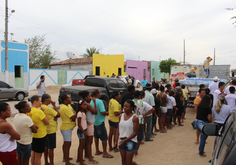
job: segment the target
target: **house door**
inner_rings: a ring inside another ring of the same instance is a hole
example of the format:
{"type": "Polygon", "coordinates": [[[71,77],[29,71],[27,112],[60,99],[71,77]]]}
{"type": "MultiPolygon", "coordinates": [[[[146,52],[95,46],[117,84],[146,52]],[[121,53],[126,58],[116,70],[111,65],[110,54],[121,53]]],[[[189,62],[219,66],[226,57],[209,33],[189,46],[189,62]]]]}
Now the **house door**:
{"type": "Polygon", "coordinates": [[[95,75],[100,76],[100,67],[96,67],[96,71],[95,75]]]}
{"type": "Polygon", "coordinates": [[[15,66],[15,87],[23,88],[24,87],[24,83],[22,82],[24,82],[23,75],[23,66],[15,66]]]}
{"type": "Polygon", "coordinates": [[[121,74],[122,70],[121,68],[120,68],[118,68],[118,74],[123,75],[121,74]]]}

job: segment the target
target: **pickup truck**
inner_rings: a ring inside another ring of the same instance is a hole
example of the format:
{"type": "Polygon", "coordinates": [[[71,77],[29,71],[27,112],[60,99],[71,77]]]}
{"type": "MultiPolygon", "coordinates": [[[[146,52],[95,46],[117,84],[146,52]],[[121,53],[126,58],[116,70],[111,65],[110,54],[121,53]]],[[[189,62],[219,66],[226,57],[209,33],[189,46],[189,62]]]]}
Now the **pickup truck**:
{"type": "Polygon", "coordinates": [[[80,97],[79,94],[80,91],[85,90],[89,91],[92,95],[93,90],[95,89],[99,89],[101,93],[101,97],[100,98],[103,102],[106,110],[107,110],[109,101],[111,99],[111,95],[113,91],[119,91],[121,95],[121,98],[125,93],[129,92],[127,90],[127,86],[124,82],[117,78],[113,78],[95,77],[89,77],[85,79],[85,81],[84,85],[74,86],[65,86],[61,87],[59,97],[59,104],[61,104],[60,97],[60,96],[64,94],[68,94],[71,97],[72,101],[72,107],[75,108],[77,104],[80,97]]]}

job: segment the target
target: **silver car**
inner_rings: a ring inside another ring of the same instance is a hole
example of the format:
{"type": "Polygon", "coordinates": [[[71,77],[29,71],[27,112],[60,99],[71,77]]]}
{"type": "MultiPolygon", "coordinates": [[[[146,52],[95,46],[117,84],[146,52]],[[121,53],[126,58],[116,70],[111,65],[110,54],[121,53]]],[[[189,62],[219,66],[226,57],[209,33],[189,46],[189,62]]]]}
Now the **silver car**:
{"type": "Polygon", "coordinates": [[[0,81],[0,99],[11,99],[15,98],[20,101],[24,100],[24,98],[28,96],[28,91],[22,88],[17,88],[13,87],[6,83],[2,81],[0,81]]]}

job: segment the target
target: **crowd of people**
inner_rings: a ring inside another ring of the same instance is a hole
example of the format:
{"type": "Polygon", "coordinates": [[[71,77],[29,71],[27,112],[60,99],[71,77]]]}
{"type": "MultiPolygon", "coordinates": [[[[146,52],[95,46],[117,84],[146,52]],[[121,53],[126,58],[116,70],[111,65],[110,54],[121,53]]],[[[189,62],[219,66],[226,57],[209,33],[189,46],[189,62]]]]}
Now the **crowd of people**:
{"type": "MultiPolygon", "coordinates": [[[[50,95],[46,93],[45,89],[39,89],[43,96],[35,95],[30,98],[31,106],[27,101],[22,101],[14,106],[19,112],[14,118],[14,129],[6,120],[11,114],[11,107],[6,103],[0,103],[0,161],[5,165],[11,164],[28,165],[31,157],[31,165],[40,165],[43,152],[45,164],[54,165],[54,150],[56,146],[57,119],[61,117],[60,131],[63,138],[62,150],[63,154],[62,160],[67,165],[71,165],[70,148],[72,144],[72,130],[77,126],[77,134],[79,141],[76,163],[86,165],[83,158],[87,158],[89,164],[99,164],[92,155],[92,145],[94,139],[95,145],[95,155],[100,155],[104,158],[112,159],[114,156],[108,152],[120,152],[122,165],[136,165],[137,163],[133,161],[133,156],[137,157],[140,145],[146,142],[152,142],[157,132],[165,133],[177,126],[183,127],[187,105],[187,94],[190,94],[188,87],[179,83],[176,78],[174,85],[169,84],[165,85],[154,83],[146,83],[143,91],[136,90],[133,85],[128,85],[128,93],[122,96],[118,91],[113,91],[108,106],[108,111],[106,110],[103,102],[100,98],[101,94],[99,90],[95,89],[92,94],[85,90],[79,93],[79,98],[77,107],[74,110],[71,105],[71,99],[69,95],[65,94],[60,97],[61,105],[59,111],[50,95]],[[109,135],[105,126],[106,115],[108,116],[109,130],[109,135]],[[102,149],[99,148],[99,140],[102,144],[102,149]],[[157,122],[159,127],[157,129],[157,122]]],[[[196,129],[197,140],[194,144],[199,144],[199,155],[205,157],[204,149],[207,137],[201,133],[203,125],[207,123],[213,122],[221,127],[227,117],[236,106],[236,99],[235,90],[236,80],[232,81],[231,85],[223,92],[225,84],[222,82],[218,82],[218,78],[214,78],[214,82],[207,88],[202,84],[195,100],[194,100],[195,118],[193,125],[196,129]]],[[[37,83],[37,88],[43,87],[45,77],[41,76],[41,82],[37,83]]]]}

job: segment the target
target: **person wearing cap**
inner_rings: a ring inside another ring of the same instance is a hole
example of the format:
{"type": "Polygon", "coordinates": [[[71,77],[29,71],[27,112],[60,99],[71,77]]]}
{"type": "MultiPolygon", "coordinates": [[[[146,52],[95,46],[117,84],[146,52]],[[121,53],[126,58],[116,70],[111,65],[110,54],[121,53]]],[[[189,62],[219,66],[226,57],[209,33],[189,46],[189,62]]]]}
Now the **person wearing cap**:
{"type": "Polygon", "coordinates": [[[203,64],[203,68],[206,74],[207,74],[206,78],[208,78],[210,74],[210,63],[212,60],[212,58],[208,56],[204,62],[203,64]]]}
{"type": "MultiPolygon", "coordinates": [[[[225,89],[224,93],[228,95],[229,94],[231,93],[229,89],[231,88],[229,87],[234,87],[236,90],[236,80],[233,80],[229,86],[225,89]]],[[[235,94],[236,94],[236,93],[235,92],[235,94]]]]}
{"type": "Polygon", "coordinates": [[[151,94],[152,93],[154,97],[155,107],[155,112],[154,110],[152,117],[153,115],[152,121],[152,135],[154,136],[158,135],[157,134],[153,132],[154,128],[156,133],[157,131],[158,133],[157,127],[156,129],[157,117],[160,117],[160,99],[155,95],[158,93],[157,89],[154,88],[151,90],[151,94]]]}
{"type": "Polygon", "coordinates": [[[179,81],[179,79],[177,78],[173,81],[175,81],[173,85],[174,90],[176,87],[176,83],[180,82],[179,81]]]}
{"type": "MultiPolygon", "coordinates": [[[[145,96],[142,100],[149,104],[150,105],[154,108],[155,104],[153,94],[149,91],[151,91],[152,87],[150,83],[147,83],[146,85],[145,96]]],[[[147,115],[145,116],[145,120],[147,124],[146,134],[145,141],[153,141],[153,139],[150,139],[151,137],[152,120],[152,114],[147,115]]]]}
{"type": "Polygon", "coordinates": [[[218,87],[219,82],[217,81],[219,80],[217,76],[216,75],[213,79],[213,81],[210,85],[209,83],[210,94],[214,95],[213,94],[214,92],[218,87]]]}
{"type": "Polygon", "coordinates": [[[192,77],[196,77],[196,72],[195,74],[197,67],[193,67],[195,68],[192,68],[188,70],[186,76],[187,74],[187,77],[191,78],[192,77]]]}

